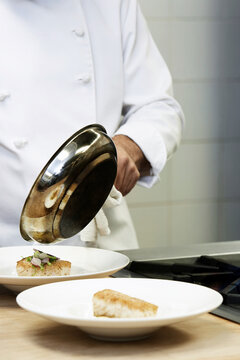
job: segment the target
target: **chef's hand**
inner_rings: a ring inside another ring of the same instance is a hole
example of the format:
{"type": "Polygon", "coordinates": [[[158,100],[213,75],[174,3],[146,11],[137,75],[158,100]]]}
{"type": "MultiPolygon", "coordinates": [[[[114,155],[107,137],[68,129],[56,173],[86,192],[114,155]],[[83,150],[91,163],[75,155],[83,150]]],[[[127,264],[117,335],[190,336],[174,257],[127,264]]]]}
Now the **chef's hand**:
{"type": "Polygon", "coordinates": [[[122,194],[124,196],[130,192],[137,182],[141,175],[145,175],[149,174],[150,170],[150,164],[146,159],[143,153],[137,144],[133,140],[128,137],[124,135],[115,135],[113,139],[117,152],[117,174],[114,185],[122,194]]]}

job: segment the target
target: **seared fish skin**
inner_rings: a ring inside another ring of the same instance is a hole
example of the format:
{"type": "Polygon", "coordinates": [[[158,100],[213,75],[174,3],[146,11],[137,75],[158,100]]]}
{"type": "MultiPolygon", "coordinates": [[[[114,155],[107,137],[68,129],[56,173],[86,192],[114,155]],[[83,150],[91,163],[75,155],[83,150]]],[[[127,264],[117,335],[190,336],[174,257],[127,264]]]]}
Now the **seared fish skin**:
{"type": "Polygon", "coordinates": [[[23,258],[17,262],[16,268],[18,276],[63,276],[70,275],[71,267],[71,262],[63,260],[56,260],[49,265],[48,264],[44,264],[44,266],[40,267],[32,265],[27,259],[28,258],[23,258]]]}
{"type": "Polygon", "coordinates": [[[131,297],[117,291],[108,289],[105,289],[98,292],[93,295],[93,310],[94,316],[99,317],[101,316],[113,318],[135,318],[148,317],[155,316],[158,310],[158,306],[137,298],[131,297]]]}

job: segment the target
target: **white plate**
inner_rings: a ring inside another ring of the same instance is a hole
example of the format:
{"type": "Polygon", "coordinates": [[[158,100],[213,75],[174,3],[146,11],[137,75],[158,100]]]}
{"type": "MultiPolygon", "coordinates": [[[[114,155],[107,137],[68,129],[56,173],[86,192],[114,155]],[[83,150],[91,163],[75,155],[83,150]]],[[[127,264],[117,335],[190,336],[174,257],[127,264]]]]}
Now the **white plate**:
{"type": "Polygon", "coordinates": [[[86,248],[74,246],[44,246],[35,244],[34,246],[5,247],[0,249],[0,284],[16,292],[19,292],[31,287],[38,285],[66,280],[103,277],[110,275],[126,266],[130,259],[126,256],[117,252],[107,250],[91,248],[86,248]],[[71,270],[71,274],[67,276],[38,276],[18,277],[16,270],[16,262],[24,257],[33,255],[33,248],[55,255],[63,260],[67,260],[72,263],[71,270]]]}
{"type": "Polygon", "coordinates": [[[164,325],[171,324],[212,310],[220,305],[222,301],[222,296],[217,292],[209,288],[198,285],[170,280],[119,278],[115,279],[110,278],[106,279],[96,279],[69,281],[44,285],[30,289],[24,291],[17,296],[17,303],[26,310],[61,323],[76,326],[93,337],[104,340],[111,340],[118,341],[139,339],[148,336],[160,327],[164,325]],[[159,306],[158,312],[156,317],[143,318],[98,318],[93,316],[92,309],[92,297],[95,292],[106,288],[116,290],[129,295],[143,299],[159,306]]]}

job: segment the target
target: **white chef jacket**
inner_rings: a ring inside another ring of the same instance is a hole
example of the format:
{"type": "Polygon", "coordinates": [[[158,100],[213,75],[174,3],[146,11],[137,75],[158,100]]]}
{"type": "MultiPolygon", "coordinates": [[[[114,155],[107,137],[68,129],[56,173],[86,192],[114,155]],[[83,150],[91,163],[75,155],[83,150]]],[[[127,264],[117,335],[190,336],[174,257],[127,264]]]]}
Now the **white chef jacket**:
{"type": "MultiPolygon", "coordinates": [[[[150,187],[155,183],[167,160],[178,146],[181,136],[183,117],[180,106],[171,95],[171,77],[164,61],[157,49],[148,30],[136,0],[0,0],[0,169],[1,175],[0,188],[1,192],[0,211],[0,246],[27,245],[20,235],[19,228],[19,219],[24,202],[35,179],[48,160],[61,144],[76,131],[89,124],[100,123],[105,127],[109,135],[122,134],[129,136],[139,145],[152,167],[151,175],[140,179],[138,183],[150,187]]],[[[121,249],[137,247],[136,239],[125,202],[122,206],[112,209],[109,215],[112,235],[99,240],[99,244],[102,248],[121,249]],[[126,215],[128,225],[123,224],[126,215]]]]}

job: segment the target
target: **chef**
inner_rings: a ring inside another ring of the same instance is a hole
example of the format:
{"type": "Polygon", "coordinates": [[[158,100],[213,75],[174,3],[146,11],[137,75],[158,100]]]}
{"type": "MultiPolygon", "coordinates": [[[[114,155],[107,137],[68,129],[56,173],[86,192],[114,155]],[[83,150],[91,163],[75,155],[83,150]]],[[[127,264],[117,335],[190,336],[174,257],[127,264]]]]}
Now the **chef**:
{"type": "MultiPolygon", "coordinates": [[[[150,188],[157,180],[162,169],[179,144],[183,125],[183,116],[180,106],[172,96],[171,85],[171,77],[165,63],[153,41],[136,0],[0,0],[0,168],[1,174],[0,229],[1,233],[0,246],[23,245],[28,244],[20,237],[19,224],[22,207],[35,179],[48,160],[61,144],[76,131],[89,124],[98,123],[103,125],[115,143],[118,156],[118,168],[115,186],[125,196],[137,184],[150,188]]],[[[121,204],[107,213],[111,234],[98,239],[97,247],[121,250],[138,246],[135,233],[125,201],[121,200],[121,204]]],[[[65,240],[64,243],[82,245],[81,236],[77,235],[72,239],[65,240]]]]}

